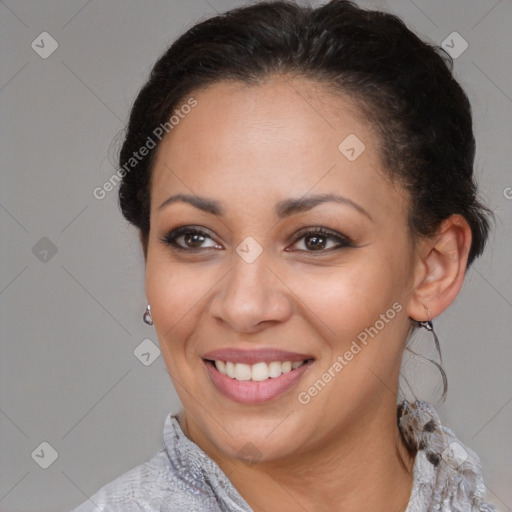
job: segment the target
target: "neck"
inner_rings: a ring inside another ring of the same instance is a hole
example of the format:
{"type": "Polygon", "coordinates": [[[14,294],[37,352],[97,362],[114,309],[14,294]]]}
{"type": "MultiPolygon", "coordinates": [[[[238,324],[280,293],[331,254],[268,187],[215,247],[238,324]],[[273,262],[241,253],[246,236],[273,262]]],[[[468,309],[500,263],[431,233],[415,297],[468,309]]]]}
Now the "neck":
{"type": "Polygon", "coordinates": [[[413,482],[412,471],[414,459],[403,442],[396,420],[396,406],[388,401],[380,405],[379,409],[366,410],[347,426],[343,426],[343,432],[335,431],[327,439],[323,438],[321,446],[312,446],[308,451],[284,460],[260,462],[250,466],[240,461],[226,458],[220,453],[210,453],[254,512],[262,512],[270,510],[286,510],[290,512],[319,512],[325,510],[338,511],[357,510],[361,512],[372,512],[379,510],[405,511],[410,497],[413,482]]]}

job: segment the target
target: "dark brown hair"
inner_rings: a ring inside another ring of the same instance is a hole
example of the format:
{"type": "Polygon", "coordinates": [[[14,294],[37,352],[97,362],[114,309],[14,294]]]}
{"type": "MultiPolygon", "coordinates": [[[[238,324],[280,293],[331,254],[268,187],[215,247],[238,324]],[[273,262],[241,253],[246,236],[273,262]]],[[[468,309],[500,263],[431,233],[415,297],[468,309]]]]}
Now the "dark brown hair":
{"type": "MultiPolygon", "coordinates": [[[[197,24],[176,40],[154,65],[149,79],[140,92],[133,106],[119,160],[119,167],[127,170],[127,163],[136,151],[144,145],[155,129],[168,121],[182,100],[193,91],[224,80],[256,83],[275,73],[305,76],[327,84],[354,99],[360,106],[363,113],[380,135],[381,159],[390,176],[397,178],[412,199],[408,220],[413,234],[433,235],[443,220],[456,213],[462,215],[470,225],[472,236],[469,264],[482,252],[489,230],[489,211],[477,199],[473,171],[475,149],[470,102],[452,74],[453,61],[443,49],[422,41],[395,16],[384,12],[363,10],[350,1],[334,0],[318,8],[304,7],[288,1],[263,2],[230,11],[197,24]]],[[[125,173],[119,191],[119,201],[123,216],[137,227],[145,250],[150,226],[149,214],[150,208],[149,179],[158,144],[134,168],[125,173]]]]}

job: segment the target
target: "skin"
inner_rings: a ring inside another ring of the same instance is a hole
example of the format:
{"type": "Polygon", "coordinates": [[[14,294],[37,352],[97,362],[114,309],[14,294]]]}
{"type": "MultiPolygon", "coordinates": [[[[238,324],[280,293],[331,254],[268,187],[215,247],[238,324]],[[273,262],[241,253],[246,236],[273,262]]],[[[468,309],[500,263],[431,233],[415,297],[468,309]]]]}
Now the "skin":
{"type": "Polygon", "coordinates": [[[164,360],[183,405],[179,420],[186,434],[218,463],[254,511],[405,510],[411,493],[413,457],[402,442],[395,418],[399,371],[411,319],[421,320],[437,316],[452,302],[462,285],[471,238],[468,224],[458,215],[445,220],[435,237],[413,239],[406,224],[410,199],[386,178],[378,152],[378,137],[348,97],[331,95],[324,86],[306,79],[275,76],[258,85],[223,82],[194,93],[198,104],[160,144],[152,174],[150,230],[146,253],[146,292],[164,360]],[[295,388],[269,403],[250,405],[237,403],[221,395],[210,381],[201,354],[225,346],[245,349],[269,347],[310,354],[316,359],[295,388]],[[363,330],[373,325],[396,302],[403,308],[308,404],[301,404],[296,397],[324,374],[363,330]],[[327,202],[281,219],[274,213],[274,205],[282,200],[329,193],[343,195],[367,211],[365,215],[349,204],[327,202]],[[180,193],[218,200],[225,212],[220,216],[205,212],[183,201],[159,207],[169,196],[180,193]],[[189,250],[179,250],[162,241],[173,228],[194,225],[207,233],[196,244],[182,236],[176,241],[189,250]],[[311,237],[293,240],[303,229],[320,227],[351,238],[354,247],[341,246],[335,239],[321,238],[319,250],[311,237]],[[356,134],[367,149],[352,163],[337,148],[349,134],[356,134]],[[253,237],[264,251],[253,263],[246,263],[235,250],[246,237],[253,237]],[[257,463],[245,464],[237,453],[250,441],[258,450],[257,463]]]}

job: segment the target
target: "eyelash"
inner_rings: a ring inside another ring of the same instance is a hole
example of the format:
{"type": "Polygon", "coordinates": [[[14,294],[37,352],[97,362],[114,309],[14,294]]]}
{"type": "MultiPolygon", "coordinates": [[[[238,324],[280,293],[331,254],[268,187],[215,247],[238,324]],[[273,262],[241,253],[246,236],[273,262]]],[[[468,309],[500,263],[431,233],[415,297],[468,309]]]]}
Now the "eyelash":
{"type": "MultiPolygon", "coordinates": [[[[339,246],[326,249],[321,249],[317,251],[311,250],[301,250],[299,251],[310,253],[324,253],[339,249],[346,248],[355,247],[353,241],[348,237],[326,229],[322,227],[316,228],[307,228],[307,231],[300,231],[293,239],[293,245],[302,239],[315,235],[320,235],[325,238],[338,242],[339,246]]],[[[171,246],[175,249],[190,252],[194,252],[201,251],[205,249],[211,249],[214,247],[200,248],[183,247],[175,241],[181,236],[189,234],[194,235],[200,235],[211,239],[211,237],[204,231],[193,226],[182,226],[172,230],[166,235],[160,239],[165,245],[171,246]]]]}
{"type": "Polygon", "coordinates": [[[323,249],[316,251],[305,251],[303,252],[313,253],[317,252],[322,253],[330,252],[334,250],[345,248],[355,247],[355,245],[351,239],[346,236],[332,231],[322,227],[315,228],[306,228],[306,231],[300,231],[293,239],[293,244],[295,244],[299,241],[308,237],[308,236],[319,235],[329,240],[333,240],[337,242],[338,246],[327,249],[323,249]]]}

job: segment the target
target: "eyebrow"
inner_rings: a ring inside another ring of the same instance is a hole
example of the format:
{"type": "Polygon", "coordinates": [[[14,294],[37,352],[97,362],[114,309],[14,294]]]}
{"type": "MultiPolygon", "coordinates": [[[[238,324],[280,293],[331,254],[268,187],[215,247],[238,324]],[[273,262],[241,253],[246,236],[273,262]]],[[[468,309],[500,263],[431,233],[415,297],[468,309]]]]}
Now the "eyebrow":
{"type": "MultiPolygon", "coordinates": [[[[292,198],[281,201],[276,204],[274,208],[275,214],[280,218],[288,217],[296,213],[308,211],[318,205],[329,202],[333,202],[350,206],[371,220],[373,219],[368,212],[360,205],[347,197],[341,195],[329,193],[330,194],[321,194],[299,198],[292,198]]],[[[225,211],[219,202],[213,199],[187,194],[176,194],[165,200],[158,208],[159,210],[168,205],[177,202],[185,202],[205,212],[222,217],[225,211]]]]}

